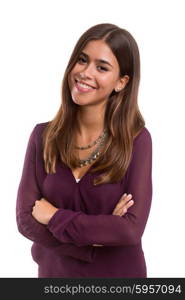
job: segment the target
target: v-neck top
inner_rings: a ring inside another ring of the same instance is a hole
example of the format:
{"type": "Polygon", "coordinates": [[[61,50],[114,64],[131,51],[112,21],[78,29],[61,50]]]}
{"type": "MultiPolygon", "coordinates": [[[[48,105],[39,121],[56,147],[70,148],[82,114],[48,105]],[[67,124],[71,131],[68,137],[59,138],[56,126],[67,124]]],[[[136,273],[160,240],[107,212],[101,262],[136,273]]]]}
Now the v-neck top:
{"type": "Polygon", "coordinates": [[[16,219],[19,232],[27,238],[33,241],[31,252],[33,259],[38,265],[38,277],[147,277],[147,271],[144,253],[142,247],[142,238],[150,211],[152,196],[152,143],[151,134],[145,126],[134,139],[131,161],[124,176],[117,183],[106,183],[99,185],[93,185],[93,178],[101,174],[101,170],[91,174],[91,166],[80,180],[75,178],[70,168],[61,161],[57,161],[55,174],[47,174],[44,167],[42,143],[42,133],[48,122],[36,124],[31,133],[28,142],[21,176],[18,188],[16,207],[16,219]],[[32,209],[36,200],[44,198],[57,208],[57,212],[53,215],[48,224],[44,225],[35,220],[32,215],[32,209]],[[131,194],[133,199],[134,203],[122,217],[112,214],[116,205],[124,193],[131,194]],[[92,246],[96,244],[101,246],[92,246]]]}
{"type": "Polygon", "coordinates": [[[78,182],[80,181],[80,178],[75,178],[77,183],[78,182]]]}

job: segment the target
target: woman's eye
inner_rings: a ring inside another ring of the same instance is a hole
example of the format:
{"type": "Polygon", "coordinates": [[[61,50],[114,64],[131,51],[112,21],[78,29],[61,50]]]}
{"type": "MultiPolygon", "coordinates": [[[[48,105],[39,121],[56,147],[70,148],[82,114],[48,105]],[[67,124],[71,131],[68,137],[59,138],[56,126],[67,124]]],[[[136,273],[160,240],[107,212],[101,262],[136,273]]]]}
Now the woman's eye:
{"type": "MultiPolygon", "coordinates": [[[[79,57],[78,60],[79,63],[86,63],[87,62],[85,58],[83,57],[79,57]]],[[[100,66],[97,66],[97,69],[98,67],[100,71],[108,71],[108,69],[104,67],[100,66]]]]}
{"type": "Polygon", "coordinates": [[[97,66],[99,67],[101,71],[108,71],[107,68],[101,66],[97,66]]]}
{"type": "Polygon", "coordinates": [[[79,57],[78,62],[86,62],[85,58],[81,57],[79,57]]]}

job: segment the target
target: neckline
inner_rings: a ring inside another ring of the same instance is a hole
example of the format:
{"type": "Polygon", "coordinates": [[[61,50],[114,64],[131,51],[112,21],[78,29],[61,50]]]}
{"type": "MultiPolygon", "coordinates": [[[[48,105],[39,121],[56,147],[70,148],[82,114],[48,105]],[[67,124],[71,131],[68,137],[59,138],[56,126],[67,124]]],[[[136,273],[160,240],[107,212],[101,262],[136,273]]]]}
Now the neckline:
{"type": "Polygon", "coordinates": [[[79,183],[91,172],[89,172],[93,167],[93,165],[90,166],[90,167],[84,174],[81,178],[76,178],[73,173],[70,167],[67,166],[68,169],[71,175],[72,178],[73,176],[73,179],[77,185],[79,183]],[[77,179],[80,181],[75,180],[77,179]]]}
{"type": "Polygon", "coordinates": [[[89,174],[91,169],[94,168],[94,164],[93,163],[90,167],[84,174],[81,178],[76,178],[73,173],[71,169],[68,165],[61,161],[60,160],[60,164],[67,169],[68,169],[70,175],[73,179],[73,181],[77,184],[78,184],[89,174]],[[76,179],[79,179],[79,181],[76,181],[76,179]]]}

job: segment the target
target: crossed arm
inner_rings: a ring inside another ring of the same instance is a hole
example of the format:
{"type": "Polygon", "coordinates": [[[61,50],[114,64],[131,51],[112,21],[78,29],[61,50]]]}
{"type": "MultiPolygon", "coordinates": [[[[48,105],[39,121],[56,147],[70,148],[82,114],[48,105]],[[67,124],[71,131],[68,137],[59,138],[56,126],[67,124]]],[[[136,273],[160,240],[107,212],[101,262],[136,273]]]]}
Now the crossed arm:
{"type": "MultiPolygon", "coordinates": [[[[40,223],[46,225],[48,225],[49,222],[54,215],[59,209],[54,206],[48,201],[44,198],[39,199],[41,200],[36,200],[35,203],[34,207],[33,205],[32,216],[40,223]]],[[[131,201],[132,195],[128,195],[125,193],[120,199],[118,202],[118,203],[113,211],[112,215],[122,216],[127,212],[128,208],[132,206],[134,202],[132,199],[131,201]]],[[[104,246],[102,245],[94,244],[91,246],[104,246]]]]}
{"type": "Polygon", "coordinates": [[[126,198],[124,203],[122,196],[111,215],[87,215],[80,211],[75,211],[52,207],[47,199],[43,199],[37,183],[35,171],[36,147],[35,141],[37,128],[37,124],[31,134],[28,144],[25,157],[21,180],[19,186],[17,197],[16,213],[18,230],[26,237],[33,241],[41,244],[47,247],[61,247],[62,255],[70,255],[77,258],[88,261],[92,261],[92,245],[104,245],[110,246],[129,245],[138,243],[143,233],[147,220],[150,208],[152,195],[151,164],[152,166],[152,144],[150,135],[148,131],[144,131],[138,138],[136,142],[135,149],[127,174],[127,179],[126,192],[132,194],[134,201],[134,205],[127,203],[126,198]],[[47,219],[42,219],[43,215],[47,219]],[[122,210],[126,208],[127,212],[122,210]]]}

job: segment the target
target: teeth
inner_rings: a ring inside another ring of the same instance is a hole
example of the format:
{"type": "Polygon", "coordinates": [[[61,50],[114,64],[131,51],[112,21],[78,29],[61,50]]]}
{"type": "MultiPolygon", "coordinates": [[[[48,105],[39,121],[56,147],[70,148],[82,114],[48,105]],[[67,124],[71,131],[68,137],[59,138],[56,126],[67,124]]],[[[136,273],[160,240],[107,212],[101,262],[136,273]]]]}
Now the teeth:
{"type": "Polygon", "coordinates": [[[89,86],[88,85],[84,84],[78,82],[78,85],[82,86],[80,87],[89,88],[93,88],[89,86]]]}
{"type": "Polygon", "coordinates": [[[78,85],[80,85],[82,87],[86,88],[93,89],[93,87],[91,87],[88,85],[78,82],[77,81],[78,85]]]}

